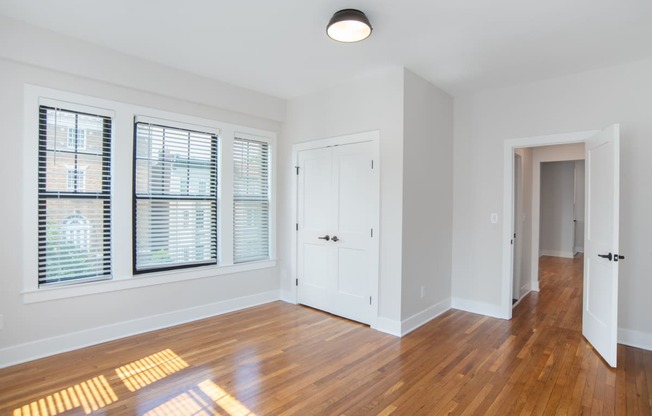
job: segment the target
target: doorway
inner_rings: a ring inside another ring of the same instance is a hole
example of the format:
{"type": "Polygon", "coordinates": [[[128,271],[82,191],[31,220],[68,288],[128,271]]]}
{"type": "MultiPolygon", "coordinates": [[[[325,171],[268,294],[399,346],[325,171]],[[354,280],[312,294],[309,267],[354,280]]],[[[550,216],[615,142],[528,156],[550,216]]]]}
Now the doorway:
{"type": "MultiPolygon", "coordinates": [[[[514,284],[514,247],[513,242],[515,206],[515,149],[533,147],[579,143],[585,144],[586,166],[586,217],[584,271],[584,286],[582,308],[582,333],[604,359],[612,366],[616,366],[618,289],[618,261],[623,258],[618,253],[619,125],[613,125],[603,130],[507,140],[504,145],[504,212],[503,233],[508,237],[503,247],[502,307],[505,319],[511,319],[514,284]]],[[[538,290],[539,218],[534,218],[537,209],[533,209],[531,249],[532,263],[532,290],[538,290]]],[[[533,207],[538,209],[539,180],[540,170],[535,168],[533,172],[533,207]]]]}
{"type": "Polygon", "coordinates": [[[574,251],[583,251],[583,227],[580,235],[576,236],[576,230],[580,232],[574,221],[583,222],[584,207],[583,160],[575,160],[584,158],[584,143],[518,148],[514,150],[513,265],[513,277],[512,300],[514,307],[530,290],[539,291],[539,256],[544,255],[550,256],[573,257],[574,251]]]}

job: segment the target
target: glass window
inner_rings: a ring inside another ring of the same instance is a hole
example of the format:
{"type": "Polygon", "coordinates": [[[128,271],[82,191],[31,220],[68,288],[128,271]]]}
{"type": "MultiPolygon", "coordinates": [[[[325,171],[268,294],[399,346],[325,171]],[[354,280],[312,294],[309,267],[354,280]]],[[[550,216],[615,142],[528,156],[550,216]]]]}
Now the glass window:
{"type": "Polygon", "coordinates": [[[233,211],[234,243],[234,263],[269,259],[269,220],[270,212],[269,189],[269,144],[265,142],[238,138],[234,139],[234,177],[233,181],[234,191],[233,211]]]}
{"type": "Polygon", "coordinates": [[[134,192],[136,200],[134,220],[135,234],[134,251],[135,259],[134,272],[139,273],[183,267],[189,267],[217,263],[217,136],[210,133],[148,123],[136,122],[134,192]]]}
{"type": "Polygon", "coordinates": [[[39,259],[39,285],[74,282],[109,278],[111,274],[110,227],[110,197],[111,191],[110,172],[111,118],[58,108],[39,106],[39,138],[38,207],[39,241],[38,247],[39,259]],[[87,142],[87,134],[79,135],[74,132],[92,131],[93,143],[87,142]],[[71,144],[71,129],[75,140],[71,144]],[[83,136],[83,147],[78,141],[83,136]]]}

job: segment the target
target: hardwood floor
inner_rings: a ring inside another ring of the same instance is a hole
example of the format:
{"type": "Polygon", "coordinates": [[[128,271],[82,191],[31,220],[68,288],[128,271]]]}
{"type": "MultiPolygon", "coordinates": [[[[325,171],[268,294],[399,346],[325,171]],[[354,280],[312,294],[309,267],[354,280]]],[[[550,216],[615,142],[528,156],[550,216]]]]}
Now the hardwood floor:
{"type": "Polygon", "coordinates": [[[156,415],[440,415],[585,414],[652,415],[652,352],[618,345],[618,370],[609,369],[581,336],[582,260],[546,257],[542,259],[541,292],[528,294],[515,308],[513,321],[505,321],[452,310],[401,339],[317,311],[279,302],[137,336],[0,370],[0,415],[31,416],[67,414],[156,415]]]}

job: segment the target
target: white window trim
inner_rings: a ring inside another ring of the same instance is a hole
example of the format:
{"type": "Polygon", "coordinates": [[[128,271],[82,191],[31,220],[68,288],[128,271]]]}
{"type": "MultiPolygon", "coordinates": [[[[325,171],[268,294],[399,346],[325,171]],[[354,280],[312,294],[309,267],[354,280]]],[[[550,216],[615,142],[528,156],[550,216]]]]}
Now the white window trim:
{"type": "Polygon", "coordinates": [[[23,269],[22,286],[23,303],[30,303],[130,289],[195,279],[207,278],[275,267],[276,263],[276,133],[259,129],[251,128],[119,102],[92,97],[26,84],[24,90],[23,177],[26,185],[23,189],[23,227],[24,231],[22,258],[23,269]],[[81,283],[64,286],[38,287],[38,219],[36,215],[38,204],[38,127],[39,105],[62,107],[73,111],[90,112],[112,118],[111,178],[112,194],[111,248],[112,256],[112,279],[102,281],[81,283]],[[132,215],[133,131],[135,119],[156,119],[183,125],[206,126],[218,132],[218,265],[212,265],[134,275],[132,269],[132,215]],[[233,265],[233,189],[232,185],[233,169],[232,157],[233,141],[237,131],[239,137],[268,141],[270,149],[270,260],[233,265]]]}

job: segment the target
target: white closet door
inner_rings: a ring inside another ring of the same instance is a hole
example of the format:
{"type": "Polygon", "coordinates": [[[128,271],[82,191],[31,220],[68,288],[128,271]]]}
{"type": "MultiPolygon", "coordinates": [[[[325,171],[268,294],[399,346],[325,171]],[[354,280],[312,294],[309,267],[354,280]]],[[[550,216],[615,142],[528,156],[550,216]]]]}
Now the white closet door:
{"type": "Polygon", "coordinates": [[[333,303],[334,282],[332,277],[336,270],[335,264],[336,260],[334,247],[329,240],[337,226],[336,205],[333,178],[332,150],[327,148],[299,152],[300,173],[298,180],[298,219],[299,225],[298,244],[299,302],[315,308],[330,311],[333,303]]]}
{"type": "Polygon", "coordinates": [[[373,154],[373,142],[358,143],[299,152],[299,187],[298,192],[299,210],[298,263],[299,281],[298,294],[300,303],[360,322],[370,323],[372,319],[371,297],[377,258],[372,251],[375,247],[372,232],[374,217],[373,213],[377,208],[377,187],[373,185],[376,178],[372,164],[373,154]]]}

